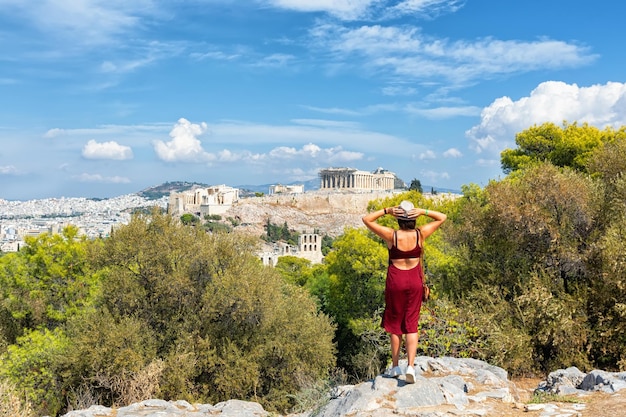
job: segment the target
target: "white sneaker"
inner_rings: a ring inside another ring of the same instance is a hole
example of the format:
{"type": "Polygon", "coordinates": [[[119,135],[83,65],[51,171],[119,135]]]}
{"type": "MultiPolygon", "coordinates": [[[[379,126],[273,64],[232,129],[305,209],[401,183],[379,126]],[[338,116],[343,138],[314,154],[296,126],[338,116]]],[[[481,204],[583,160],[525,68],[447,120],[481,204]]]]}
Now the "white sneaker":
{"type": "Polygon", "coordinates": [[[406,383],[412,384],[415,383],[415,371],[413,367],[412,366],[408,366],[406,370],[405,379],[406,383]]]}
{"type": "Polygon", "coordinates": [[[402,374],[401,369],[399,366],[395,366],[388,370],[387,369],[386,376],[389,377],[396,378],[398,377],[402,374]]]}

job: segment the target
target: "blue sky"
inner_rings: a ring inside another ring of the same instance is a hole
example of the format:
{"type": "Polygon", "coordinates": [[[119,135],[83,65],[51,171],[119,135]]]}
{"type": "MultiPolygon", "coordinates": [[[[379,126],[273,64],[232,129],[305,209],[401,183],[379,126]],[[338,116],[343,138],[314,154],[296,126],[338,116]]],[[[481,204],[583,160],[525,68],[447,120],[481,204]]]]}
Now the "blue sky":
{"type": "Polygon", "coordinates": [[[489,180],[502,178],[500,151],[514,145],[515,134],[535,124],[566,121],[618,128],[626,123],[626,68],[624,51],[626,2],[600,1],[373,0],[107,0],[0,0],[0,199],[23,200],[53,197],[110,197],[130,193],[164,182],[182,180],[226,185],[288,183],[316,178],[320,168],[349,167],[370,171],[382,166],[408,182],[415,178],[428,185],[459,190],[463,184],[486,185],[489,180]]]}

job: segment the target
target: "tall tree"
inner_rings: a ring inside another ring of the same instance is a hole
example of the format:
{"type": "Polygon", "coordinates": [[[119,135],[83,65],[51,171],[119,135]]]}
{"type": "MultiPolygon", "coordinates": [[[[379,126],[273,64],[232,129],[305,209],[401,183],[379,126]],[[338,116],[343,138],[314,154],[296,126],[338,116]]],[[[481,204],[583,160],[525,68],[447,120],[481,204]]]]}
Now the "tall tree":
{"type": "Polygon", "coordinates": [[[570,167],[579,171],[585,171],[588,159],[596,148],[613,138],[616,133],[613,129],[607,128],[603,131],[586,123],[580,126],[575,123],[569,124],[565,121],[562,128],[552,123],[546,123],[534,126],[517,134],[515,140],[518,148],[504,150],[501,154],[501,164],[504,172],[509,173],[534,163],[546,161],[561,167],[570,167]]]}
{"type": "Polygon", "coordinates": [[[85,236],[79,236],[78,227],[68,226],[63,229],[61,234],[53,234],[45,233],[38,236],[26,238],[26,244],[19,252],[8,254],[0,258],[0,277],[2,304],[17,322],[17,326],[22,329],[34,329],[40,327],[52,329],[65,323],[67,319],[92,303],[99,287],[98,275],[94,273],[89,264],[89,246],[97,245],[100,241],[88,242],[85,236]]]}
{"type": "Polygon", "coordinates": [[[423,191],[421,181],[415,178],[411,181],[409,188],[410,191],[416,191],[420,193],[420,194],[424,192],[423,191]]]}
{"type": "Polygon", "coordinates": [[[316,302],[305,290],[283,280],[274,269],[264,267],[254,254],[258,240],[236,233],[207,234],[198,228],[184,227],[169,216],[153,212],[151,216],[136,216],[106,241],[96,260],[106,275],[99,314],[91,317],[88,325],[75,325],[71,336],[81,338],[80,349],[72,351],[76,379],[98,374],[98,358],[109,356],[109,363],[125,364],[123,368],[110,368],[109,380],[124,370],[131,372],[145,372],[158,361],[162,361],[160,393],[165,398],[184,398],[213,402],[234,398],[255,399],[270,409],[285,411],[292,403],[290,398],[304,383],[323,377],[334,364],[333,327],[328,319],[319,313],[316,302]],[[116,347],[120,340],[105,341],[92,332],[106,333],[101,327],[116,328],[128,338],[125,344],[146,346],[134,364],[128,363],[123,350],[116,347]],[[132,332],[132,328],[145,328],[144,332],[132,332]],[[138,362],[143,368],[134,369],[138,362]]]}
{"type": "Polygon", "coordinates": [[[447,237],[460,261],[456,262],[458,269],[451,272],[450,276],[458,275],[446,289],[456,288],[458,292],[449,294],[472,302],[467,307],[478,311],[479,323],[477,327],[488,331],[485,341],[494,354],[509,342],[493,336],[506,333],[521,346],[528,346],[530,351],[516,351],[527,358],[520,364],[520,358],[501,358],[516,364],[521,369],[532,369],[537,362],[544,371],[554,366],[565,366],[568,360],[582,367],[588,366],[586,355],[589,333],[584,301],[590,280],[590,272],[587,261],[594,236],[596,214],[598,210],[596,186],[590,178],[571,169],[562,169],[544,161],[514,173],[504,180],[488,184],[483,198],[476,199],[474,205],[464,201],[464,209],[456,213],[447,237]]]}

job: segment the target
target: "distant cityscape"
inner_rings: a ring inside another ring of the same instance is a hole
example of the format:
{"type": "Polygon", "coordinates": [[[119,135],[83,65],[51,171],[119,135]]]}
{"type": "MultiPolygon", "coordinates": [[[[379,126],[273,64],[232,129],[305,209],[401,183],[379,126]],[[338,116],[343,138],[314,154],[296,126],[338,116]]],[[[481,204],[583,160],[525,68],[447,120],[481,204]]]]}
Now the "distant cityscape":
{"type": "MultiPolygon", "coordinates": [[[[250,197],[261,194],[270,194],[281,189],[308,191],[316,191],[320,189],[320,178],[309,181],[283,185],[270,184],[264,185],[243,185],[232,188],[225,186],[209,186],[205,184],[189,182],[169,182],[131,194],[106,199],[86,198],[53,198],[24,201],[11,201],[0,198],[0,252],[15,252],[23,245],[25,237],[35,237],[43,233],[58,233],[66,226],[71,224],[79,228],[80,233],[85,235],[89,238],[108,237],[114,228],[128,223],[136,210],[148,210],[156,206],[166,211],[172,203],[172,195],[180,195],[186,191],[201,188],[218,190],[214,187],[225,187],[231,190],[237,190],[236,199],[250,197]]],[[[430,192],[433,187],[424,187],[424,192],[430,192]]],[[[434,190],[438,192],[456,192],[451,190],[434,190]]],[[[179,214],[176,210],[171,214],[179,214]]]]}
{"type": "Polygon", "coordinates": [[[77,226],[81,233],[91,238],[108,237],[114,227],[128,223],[133,212],[137,209],[157,206],[165,209],[169,198],[165,197],[155,200],[150,200],[135,194],[131,194],[108,199],[98,200],[83,198],[55,198],[25,201],[9,201],[0,199],[0,251],[5,252],[17,251],[24,243],[25,238],[31,236],[35,237],[46,232],[58,233],[66,226],[71,224],[77,226]]]}

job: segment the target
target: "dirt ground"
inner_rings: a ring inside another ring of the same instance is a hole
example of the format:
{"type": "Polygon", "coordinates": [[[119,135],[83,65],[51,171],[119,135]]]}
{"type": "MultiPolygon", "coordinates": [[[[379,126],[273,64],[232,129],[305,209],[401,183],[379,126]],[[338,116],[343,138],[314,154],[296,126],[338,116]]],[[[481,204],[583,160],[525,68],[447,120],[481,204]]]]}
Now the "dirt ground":
{"type": "MultiPolygon", "coordinates": [[[[578,412],[580,417],[626,417],[626,392],[619,391],[613,394],[609,394],[598,392],[591,393],[587,396],[579,398],[579,401],[586,405],[584,409],[578,412]]],[[[500,403],[494,407],[491,416],[508,417],[539,416],[543,411],[526,411],[523,406],[531,399],[534,391],[542,380],[537,378],[513,378],[512,381],[515,385],[519,399],[519,403],[513,404],[500,403]]],[[[572,403],[562,403],[554,402],[555,405],[565,408],[571,407],[572,403]]]]}

